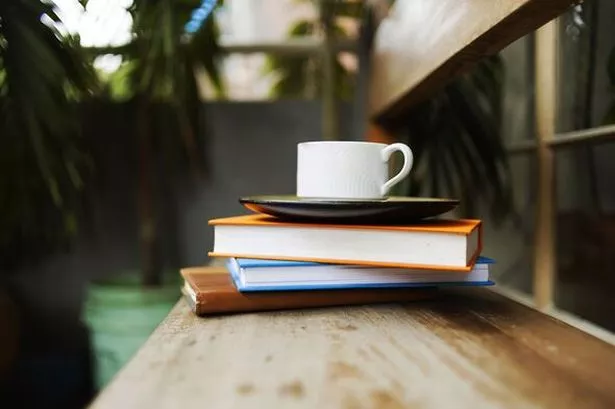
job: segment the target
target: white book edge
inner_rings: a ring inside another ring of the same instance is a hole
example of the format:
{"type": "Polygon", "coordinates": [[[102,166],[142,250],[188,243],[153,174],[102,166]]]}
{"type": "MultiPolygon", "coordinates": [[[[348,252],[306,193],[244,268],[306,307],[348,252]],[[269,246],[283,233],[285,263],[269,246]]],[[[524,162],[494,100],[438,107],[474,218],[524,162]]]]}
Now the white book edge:
{"type": "Polygon", "coordinates": [[[453,233],[419,232],[392,230],[372,230],[329,228],[274,226],[267,227],[236,225],[216,225],[214,231],[214,248],[211,256],[318,261],[352,264],[367,263],[387,265],[436,267],[441,268],[467,269],[472,260],[480,251],[480,228],[476,228],[468,235],[453,233]]]}
{"type": "Polygon", "coordinates": [[[313,266],[276,266],[242,267],[236,259],[230,258],[228,267],[236,281],[237,279],[241,287],[249,287],[253,288],[273,286],[295,286],[300,287],[336,285],[373,285],[459,283],[481,283],[488,282],[490,273],[489,264],[484,263],[476,264],[469,273],[454,271],[428,271],[417,269],[411,269],[341,266],[331,265],[313,266]]]}

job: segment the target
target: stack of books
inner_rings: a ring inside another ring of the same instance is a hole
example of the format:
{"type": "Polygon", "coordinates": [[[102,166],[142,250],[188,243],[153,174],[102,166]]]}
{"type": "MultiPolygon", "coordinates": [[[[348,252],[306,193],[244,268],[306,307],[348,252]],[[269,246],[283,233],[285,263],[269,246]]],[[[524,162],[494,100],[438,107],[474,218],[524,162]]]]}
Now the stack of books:
{"type": "MultiPolygon", "coordinates": [[[[247,215],[209,220],[214,229],[214,247],[209,256],[225,258],[225,270],[217,272],[225,277],[215,279],[227,286],[225,291],[236,293],[236,298],[246,305],[237,310],[276,309],[287,307],[318,306],[423,298],[427,291],[446,286],[484,286],[493,284],[489,277],[489,268],[493,260],[481,256],[482,244],[482,226],[480,220],[455,220],[429,219],[410,225],[372,225],[320,224],[288,221],[261,214],[247,215]],[[271,306],[264,301],[269,296],[271,306]]],[[[186,280],[186,290],[196,304],[199,292],[212,290],[212,286],[189,276],[197,270],[186,269],[181,272],[186,280]]]]}

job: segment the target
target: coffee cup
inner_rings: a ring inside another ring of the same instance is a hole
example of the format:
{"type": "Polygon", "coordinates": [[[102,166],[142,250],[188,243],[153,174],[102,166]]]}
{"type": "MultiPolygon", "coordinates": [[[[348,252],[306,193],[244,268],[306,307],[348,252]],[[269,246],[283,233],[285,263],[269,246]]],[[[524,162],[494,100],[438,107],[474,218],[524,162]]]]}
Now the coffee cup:
{"type": "Polygon", "coordinates": [[[320,199],[364,200],[385,199],[392,187],[407,177],[413,166],[413,155],[411,149],[403,143],[394,143],[389,145],[380,143],[353,141],[316,141],[299,143],[297,154],[297,196],[301,198],[320,199]],[[392,154],[398,151],[403,154],[404,160],[401,170],[393,177],[389,178],[389,160],[392,154]]]}

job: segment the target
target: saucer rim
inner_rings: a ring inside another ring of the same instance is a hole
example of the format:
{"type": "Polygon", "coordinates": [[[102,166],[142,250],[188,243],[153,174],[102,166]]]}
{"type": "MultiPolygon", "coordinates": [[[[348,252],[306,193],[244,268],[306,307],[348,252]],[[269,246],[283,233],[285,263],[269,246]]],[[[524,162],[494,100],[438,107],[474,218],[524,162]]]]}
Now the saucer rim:
{"type": "Polygon", "coordinates": [[[256,204],[261,203],[298,204],[331,205],[337,204],[350,205],[360,205],[388,204],[392,205],[396,204],[400,205],[412,203],[423,203],[454,204],[458,205],[461,200],[452,198],[436,197],[404,196],[391,196],[380,199],[359,199],[337,198],[314,198],[300,197],[296,195],[289,194],[285,195],[259,195],[243,196],[239,198],[239,203],[252,203],[256,204]]]}

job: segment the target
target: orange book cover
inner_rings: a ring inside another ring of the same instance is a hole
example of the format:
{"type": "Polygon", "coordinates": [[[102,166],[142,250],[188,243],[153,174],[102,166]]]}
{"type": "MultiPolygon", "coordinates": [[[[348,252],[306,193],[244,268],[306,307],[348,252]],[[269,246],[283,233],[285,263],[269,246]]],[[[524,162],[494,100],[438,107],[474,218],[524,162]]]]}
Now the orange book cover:
{"type": "Polygon", "coordinates": [[[291,261],[303,261],[338,264],[355,264],[390,267],[414,268],[440,270],[461,271],[470,272],[482,250],[482,221],[475,219],[436,219],[426,220],[410,225],[361,225],[339,224],[339,225],[284,221],[271,216],[260,214],[250,214],[223,218],[211,219],[208,224],[214,226],[256,226],[264,228],[273,227],[306,228],[321,229],[368,230],[438,233],[451,235],[458,235],[468,237],[478,230],[478,240],[476,248],[473,252],[467,265],[459,267],[446,267],[430,264],[399,263],[384,261],[371,261],[348,259],[341,259],[310,257],[309,258],[280,254],[264,256],[258,254],[210,251],[208,255],[212,257],[227,257],[286,260],[291,261]]]}
{"type": "Polygon", "coordinates": [[[348,224],[338,225],[311,223],[302,223],[283,221],[274,217],[260,214],[250,214],[230,217],[213,219],[207,223],[211,225],[246,225],[261,226],[265,227],[270,226],[306,227],[321,228],[360,229],[381,230],[449,233],[467,235],[481,226],[481,221],[474,219],[457,219],[453,220],[443,219],[438,219],[422,221],[411,225],[354,225],[348,224]]]}

